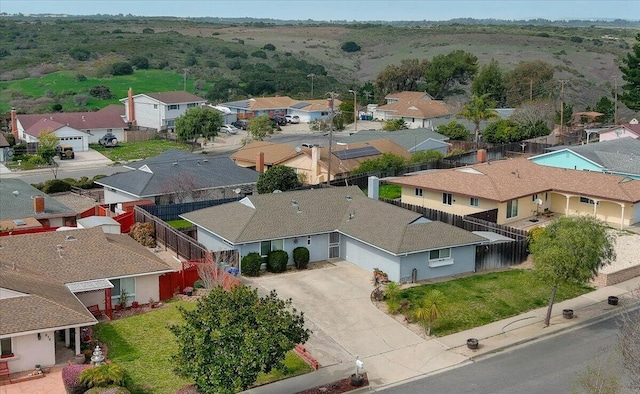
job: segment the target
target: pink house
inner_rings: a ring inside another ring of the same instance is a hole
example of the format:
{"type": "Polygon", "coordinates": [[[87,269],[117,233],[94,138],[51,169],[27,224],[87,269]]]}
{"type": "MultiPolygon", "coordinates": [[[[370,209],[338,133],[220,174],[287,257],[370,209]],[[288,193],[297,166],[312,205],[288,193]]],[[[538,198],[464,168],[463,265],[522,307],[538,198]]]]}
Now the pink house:
{"type": "Polygon", "coordinates": [[[612,140],[620,138],[624,138],[628,137],[636,139],[640,139],[640,125],[637,119],[634,118],[628,123],[623,124],[612,127],[604,131],[600,132],[599,136],[599,140],[602,141],[612,140]]]}

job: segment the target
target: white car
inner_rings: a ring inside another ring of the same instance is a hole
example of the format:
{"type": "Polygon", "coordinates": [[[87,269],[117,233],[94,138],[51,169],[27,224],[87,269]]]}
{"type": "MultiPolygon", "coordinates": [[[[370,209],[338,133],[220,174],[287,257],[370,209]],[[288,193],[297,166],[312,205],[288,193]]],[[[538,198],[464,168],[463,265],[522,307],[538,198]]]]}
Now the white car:
{"type": "Polygon", "coordinates": [[[293,124],[298,124],[300,123],[300,119],[298,115],[285,115],[285,117],[288,123],[293,124]]]}
{"type": "Polygon", "coordinates": [[[220,129],[221,134],[222,133],[231,134],[238,134],[239,129],[232,125],[228,124],[224,124],[220,129]]]}

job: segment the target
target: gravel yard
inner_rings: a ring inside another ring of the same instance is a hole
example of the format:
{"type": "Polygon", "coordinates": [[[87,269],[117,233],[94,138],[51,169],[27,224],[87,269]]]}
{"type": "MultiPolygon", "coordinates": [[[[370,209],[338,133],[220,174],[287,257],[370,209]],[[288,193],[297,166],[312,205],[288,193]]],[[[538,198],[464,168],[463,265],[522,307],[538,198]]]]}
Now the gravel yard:
{"type": "Polygon", "coordinates": [[[630,267],[640,265],[640,235],[636,234],[632,234],[625,232],[616,231],[617,236],[615,242],[616,260],[611,264],[602,268],[599,272],[609,274],[630,267]]]}

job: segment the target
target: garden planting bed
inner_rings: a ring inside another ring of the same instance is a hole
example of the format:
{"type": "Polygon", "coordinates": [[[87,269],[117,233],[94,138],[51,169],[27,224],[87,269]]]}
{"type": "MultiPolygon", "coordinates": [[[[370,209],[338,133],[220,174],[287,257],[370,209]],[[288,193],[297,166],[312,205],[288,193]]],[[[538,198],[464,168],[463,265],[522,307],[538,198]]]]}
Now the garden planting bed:
{"type": "Polygon", "coordinates": [[[296,393],[297,394],[337,394],[349,392],[369,386],[368,378],[366,373],[361,374],[363,378],[363,382],[362,386],[352,386],[350,377],[316,387],[296,393]]]}

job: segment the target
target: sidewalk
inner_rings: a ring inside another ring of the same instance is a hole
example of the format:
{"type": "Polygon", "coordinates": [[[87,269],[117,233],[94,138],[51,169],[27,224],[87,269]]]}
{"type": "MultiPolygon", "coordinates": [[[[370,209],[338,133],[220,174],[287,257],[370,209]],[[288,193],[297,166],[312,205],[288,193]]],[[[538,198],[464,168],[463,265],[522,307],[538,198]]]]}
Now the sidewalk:
{"type": "MultiPolygon", "coordinates": [[[[370,382],[370,390],[398,384],[449,368],[454,367],[497,352],[541,338],[577,328],[600,319],[610,317],[623,310],[624,300],[630,298],[632,292],[640,287],[640,277],[614,285],[601,288],[576,298],[558,303],[554,305],[550,326],[545,328],[543,322],[547,311],[546,307],[541,308],[510,318],[465,331],[443,337],[430,339],[416,346],[410,346],[391,352],[362,359],[370,382]],[[466,343],[469,338],[479,339],[479,347],[476,351],[468,349],[466,343]],[[610,295],[620,297],[620,305],[616,306],[608,305],[607,300],[610,295]],[[567,319],[562,316],[563,309],[574,309],[574,319],[567,319]]],[[[271,394],[294,393],[350,376],[355,370],[355,360],[322,368],[317,371],[256,388],[243,392],[251,394],[271,394]]]]}

